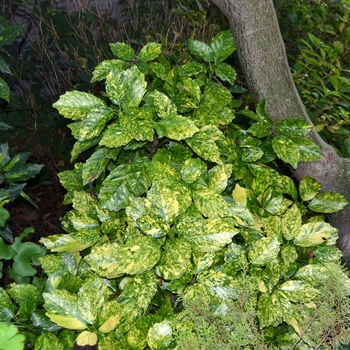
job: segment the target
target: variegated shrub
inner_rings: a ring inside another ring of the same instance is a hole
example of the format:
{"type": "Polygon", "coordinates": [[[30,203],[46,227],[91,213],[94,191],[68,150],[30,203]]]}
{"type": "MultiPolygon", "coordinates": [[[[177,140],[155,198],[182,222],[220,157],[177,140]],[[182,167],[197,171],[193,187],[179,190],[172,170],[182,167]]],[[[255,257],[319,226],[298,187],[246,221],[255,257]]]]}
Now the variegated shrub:
{"type": "MultiPolygon", "coordinates": [[[[117,58],[101,62],[94,71],[92,81],[105,81],[105,93],[100,98],[88,93],[74,91],[65,93],[54,105],[62,115],[73,120],[69,126],[77,141],[72,150],[72,161],[77,160],[82,152],[90,150],[87,160],[60,174],[61,183],[67,190],[65,204],[72,203],[72,208],[61,221],[66,234],[55,234],[41,240],[52,253],[40,259],[48,277],[43,294],[45,314],[40,316],[47,328],[36,341],[36,349],[54,348],[52,344],[67,342],[67,336],[97,343],[100,350],[125,349],[176,349],[175,333],[190,329],[194,325],[182,310],[194,300],[199,300],[216,314],[229,312],[228,304],[240,303],[247,280],[253,291],[243,308],[257,312],[260,331],[272,346],[293,346],[296,340],[306,348],[314,348],[313,340],[304,335],[305,323],[311,320],[320,296],[320,287],[328,275],[329,266],[341,270],[341,253],[334,245],[337,239],[337,230],[324,221],[323,216],[315,213],[328,213],[340,210],[348,203],[340,194],[320,193],[320,185],[311,178],[306,178],[298,185],[289,177],[282,174],[275,165],[278,158],[295,167],[302,161],[313,161],[321,157],[320,151],[307,137],[311,127],[301,120],[282,121],[273,134],[272,123],[264,109],[264,100],[259,104],[255,113],[245,109],[239,112],[239,122],[235,123],[234,102],[229,87],[234,85],[236,74],[234,69],[223,61],[234,52],[235,48],[230,31],[216,35],[209,45],[195,40],[189,41],[188,48],[193,61],[179,59],[175,62],[163,55],[161,44],[149,43],[136,55],[131,47],[122,43],[110,44],[111,49],[117,58]]],[[[348,276],[341,272],[346,293],[350,293],[348,276]]]]}

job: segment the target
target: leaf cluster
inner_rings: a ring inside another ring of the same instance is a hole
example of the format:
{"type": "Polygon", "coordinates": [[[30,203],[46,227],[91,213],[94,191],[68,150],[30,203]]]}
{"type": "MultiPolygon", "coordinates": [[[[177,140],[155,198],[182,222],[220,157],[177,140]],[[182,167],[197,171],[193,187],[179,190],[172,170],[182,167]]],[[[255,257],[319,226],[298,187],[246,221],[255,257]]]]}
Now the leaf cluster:
{"type": "MultiPolygon", "coordinates": [[[[74,343],[96,345],[101,349],[175,349],[183,339],[198,339],[195,326],[209,319],[200,329],[207,334],[212,331],[219,343],[220,333],[224,345],[233,348],[241,341],[247,349],[265,345],[292,348],[296,341],[306,348],[314,347],[319,338],[306,337],[305,322],[316,321],[315,311],[322,300],[322,286],[329,277],[329,265],[339,272],[338,284],[343,286],[345,298],[350,294],[349,281],[340,264],[341,252],[333,245],[337,239],[337,230],[324,221],[320,214],[341,210],[348,203],[340,194],[320,192],[320,186],[314,179],[306,178],[297,186],[292,179],[273,169],[277,157],[295,167],[300,161],[312,161],[320,156],[319,149],[306,138],[311,127],[298,119],[277,124],[278,136],[272,135],[272,123],[261,102],[255,112],[247,110],[240,112],[243,123],[236,123],[230,87],[235,82],[236,72],[225,60],[235,49],[231,33],[227,31],[218,34],[207,44],[198,40],[189,40],[187,56],[193,59],[175,62],[162,53],[162,45],[153,42],[146,44],[138,54],[126,43],[114,42],[109,46],[116,58],[99,63],[93,72],[92,81],[105,81],[105,93],[100,97],[78,91],[66,92],[53,106],[73,123],[69,124],[76,141],[71,154],[73,161],[88,149],[91,156],[84,162],[75,163],[74,169],[61,172],[60,181],[67,190],[64,203],[72,203],[72,209],[61,219],[65,234],[56,234],[40,240],[51,253],[39,259],[47,278],[44,285],[15,285],[2,291],[1,310],[10,319],[21,304],[17,313],[29,317],[43,330],[38,338],[27,336],[36,349],[59,348],[74,343]],[[200,320],[190,311],[199,304],[206,315],[200,320]],[[240,324],[233,324],[234,315],[242,315],[240,324]],[[28,294],[32,302],[25,303],[28,294]]],[[[322,347],[330,340],[321,338],[322,347]]]]}
{"type": "Polygon", "coordinates": [[[350,24],[349,20],[350,10],[346,1],[295,1],[282,3],[277,8],[283,36],[286,42],[295,83],[311,118],[315,125],[317,130],[328,142],[336,147],[340,155],[350,157],[349,118],[349,94],[350,88],[349,77],[349,65],[350,24]]]}

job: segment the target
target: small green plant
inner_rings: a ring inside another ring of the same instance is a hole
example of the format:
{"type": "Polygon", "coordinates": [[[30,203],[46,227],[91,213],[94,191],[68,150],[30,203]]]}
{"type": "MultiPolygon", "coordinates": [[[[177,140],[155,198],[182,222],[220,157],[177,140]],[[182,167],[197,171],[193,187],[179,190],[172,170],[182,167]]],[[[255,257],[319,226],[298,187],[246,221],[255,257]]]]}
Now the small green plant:
{"type": "MultiPolygon", "coordinates": [[[[20,236],[15,238],[13,243],[11,245],[5,244],[5,243],[2,237],[0,237],[0,260],[13,260],[13,264],[11,268],[9,266],[8,268],[11,279],[18,283],[29,283],[31,277],[35,275],[38,271],[32,266],[39,266],[40,264],[38,258],[44,256],[46,252],[46,249],[32,242],[22,242],[23,238],[27,238],[29,234],[34,232],[34,229],[30,227],[25,229],[20,236]]],[[[0,208],[2,211],[7,209],[0,208]]]]}
{"type": "Polygon", "coordinates": [[[0,326],[0,350],[6,350],[10,349],[15,350],[23,350],[24,348],[24,344],[25,338],[22,334],[17,334],[18,330],[14,325],[10,324],[2,323],[1,321],[0,326]]]}

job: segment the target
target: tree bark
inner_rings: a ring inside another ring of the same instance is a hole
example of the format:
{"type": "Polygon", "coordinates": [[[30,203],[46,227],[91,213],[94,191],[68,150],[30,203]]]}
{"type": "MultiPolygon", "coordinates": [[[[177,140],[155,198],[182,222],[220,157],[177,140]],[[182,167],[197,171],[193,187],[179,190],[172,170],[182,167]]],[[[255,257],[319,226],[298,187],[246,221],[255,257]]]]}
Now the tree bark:
{"type": "MultiPolygon", "coordinates": [[[[212,0],[228,18],[237,49],[238,56],[243,74],[248,86],[249,91],[255,104],[266,98],[266,111],[275,122],[286,119],[295,118],[301,118],[313,125],[297,92],[288,63],[285,47],[280,31],[272,0],[212,0]]],[[[339,192],[344,195],[346,199],[350,202],[350,160],[339,157],[333,148],[322,140],[313,127],[310,137],[321,149],[324,156],[318,161],[311,163],[301,163],[293,174],[299,182],[304,176],[311,176],[321,183],[323,192],[339,192]]],[[[328,221],[335,227],[339,229],[339,237],[337,245],[344,254],[344,260],[348,265],[350,261],[350,205],[339,213],[328,215],[328,221]]]]}

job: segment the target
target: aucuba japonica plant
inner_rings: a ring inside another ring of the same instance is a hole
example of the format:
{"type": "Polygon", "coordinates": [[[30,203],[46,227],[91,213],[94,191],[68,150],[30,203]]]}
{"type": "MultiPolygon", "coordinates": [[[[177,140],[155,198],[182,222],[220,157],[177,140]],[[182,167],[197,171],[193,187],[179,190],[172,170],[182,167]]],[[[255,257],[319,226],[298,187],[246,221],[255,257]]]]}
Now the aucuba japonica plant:
{"type": "MultiPolygon", "coordinates": [[[[306,322],[311,321],[321,296],[320,287],[328,277],[329,266],[339,271],[345,295],[350,293],[349,281],[340,264],[341,253],[334,245],[337,238],[337,230],[324,221],[321,214],[340,210],[348,203],[340,194],[320,193],[320,185],[311,178],[304,178],[298,186],[290,177],[280,174],[275,165],[278,158],[295,167],[301,161],[313,161],[322,156],[320,150],[306,137],[311,127],[301,120],[282,121],[277,127],[279,135],[272,135],[272,122],[264,109],[263,100],[255,112],[244,110],[240,112],[246,122],[234,124],[233,100],[229,87],[235,83],[236,71],[223,61],[234,52],[235,47],[230,31],[225,31],[215,36],[209,44],[194,40],[188,41],[188,49],[194,60],[175,63],[163,55],[161,44],[149,43],[136,55],[131,47],[122,42],[109,45],[117,58],[101,62],[93,72],[92,82],[105,81],[105,94],[100,98],[88,93],[74,91],[65,93],[54,105],[61,114],[73,121],[70,128],[77,141],[72,149],[72,162],[83,152],[90,149],[90,158],[59,174],[61,183],[67,190],[64,203],[72,203],[72,209],[61,219],[65,233],[42,238],[42,242],[51,253],[39,259],[48,277],[43,294],[46,330],[36,340],[35,349],[52,348],[69,337],[81,342],[98,343],[98,349],[169,349],[177,347],[175,334],[190,331],[195,326],[185,309],[197,300],[215,314],[229,313],[228,305],[243,304],[243,311],[256,311],[259,331],[272,346],[292,346],[296,342],[312,347],[315,341],[304,332],[306,322]],[[248,284],[250,293],[246,301],[242,300],[248,284]]],[[[348,326],[339,319],[339,328],[348,326]]],[[[252,348],[253,344],[247,341],[245,347],[252,348]]]]}

